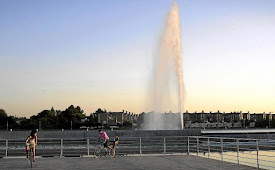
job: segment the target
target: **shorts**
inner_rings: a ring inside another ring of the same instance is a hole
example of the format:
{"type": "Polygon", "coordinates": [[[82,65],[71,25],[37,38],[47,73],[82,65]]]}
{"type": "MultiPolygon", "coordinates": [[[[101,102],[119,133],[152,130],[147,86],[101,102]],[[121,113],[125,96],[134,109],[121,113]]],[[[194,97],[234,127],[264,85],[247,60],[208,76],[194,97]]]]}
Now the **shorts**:
{"type": "Polygon", "coordinates": [[[27,146],[31,147],[29,148],[34,148],[35,144],[31,143],[27,143],[27,146]]]}
{"type": "Polygon", "coordinates": [[[104,144],[104,146],[106,149],[109,145],[109,140],[106,140],[104,144]]]}

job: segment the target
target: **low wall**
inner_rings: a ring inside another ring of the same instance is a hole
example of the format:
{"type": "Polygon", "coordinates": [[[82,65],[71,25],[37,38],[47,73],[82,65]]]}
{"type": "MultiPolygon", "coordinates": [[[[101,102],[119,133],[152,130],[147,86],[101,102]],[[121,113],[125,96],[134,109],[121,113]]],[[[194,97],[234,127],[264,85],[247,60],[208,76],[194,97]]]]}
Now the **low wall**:
{"type": "Polygon", "coordinates": [[[232,138],[242,138],[257,139],[269,139],[274,140],[275,138],[275,134],[212,134],[210,135],[204,135],[202,136],[217,137],[232,138]]]}
{"type": "MultiPolygon", "coordinates": [[[[115,135],[122,137],[146,137],[167,136],[198,136],[202,135],[200,129],[188,129],[186,130],[112,130],[114,131],[108,130],[104,130],[110,137],[117,136],[115,135]]],[[[93,138],[98,137],[98,130],[91,130],[87,131],[81,130],[75,130],[71,131],[67,130],[69,131],[39,131],[37,136],[41,139],[82,139],[93,138]]],[[[31,131],[0,131],[0,139],[16,139],[20,140],[22,139],[26,139],[26,138],[30,132],[31,131]]]]}

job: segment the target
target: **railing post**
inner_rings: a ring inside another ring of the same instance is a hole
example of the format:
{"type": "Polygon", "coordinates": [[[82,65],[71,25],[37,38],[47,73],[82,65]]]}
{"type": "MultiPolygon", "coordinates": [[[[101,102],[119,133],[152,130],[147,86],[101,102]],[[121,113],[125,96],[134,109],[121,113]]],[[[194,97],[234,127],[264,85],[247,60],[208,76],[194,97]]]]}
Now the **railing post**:
{"type": "Polygon", "coordinates": [[[196,140],[197,138],[197,157],[199,154],[199,138],[197,136],[196,140]]]}
{"type": "Polygon", "coordinates": [[[140,138],[140,156],[142,156],[142,152],[141,145],[141,136],[140,138]]]}
{"type": "Polygon", "coordinates": [[[208,159],[210,156],[210,139],[208,137],[208,159]]]}
{"type": "Polygon", "coordinates": [[[236,139],[236,143],[237,153],[237,163],[239,164],[240,163],[239,158],[239,141],[240,140],[236,139]]]}
{"type": "Polygon", "coordinates": [[[256,140],[256,144],[257,156],[257,168],[258,170],[260,165],[259,164],[259,145],[258,140],[256,140]]]}
{"type": "Polygon", "coordinates": [[[221,161],[223,161],[223,140],[224,139],[220,138],[221,148],[221,161]]]}
{"type": "Polygon", "coordinates": [[[8,140],[6,140],[6,149],[5,147],[6,151],[5,156],[8,157],[8,140]]]}
{"type": "Polygon", "coordinates": [[[190,146],[189,145],[190,139],[188,135],[187,143],[188,147],[187,150],[188,148],[187,152],[188,156],[190,153],[190,146]]]}
{"type": "Polygon", "coordinates": [[[61,139],[61,152],[60,157],[63,157],[63,139],[61,139]]]}
{"type": "Polygon", "coordinates": [[[164,136],[164,155],[166,155],[166,141],[164,136]]]}
{"type": "Polygon", "coordinates": [[[90,150],[89,143],[89,139],[87,139],[87,155],[89,156],[90,155],[90,151],[88,150],[90,150]]]}

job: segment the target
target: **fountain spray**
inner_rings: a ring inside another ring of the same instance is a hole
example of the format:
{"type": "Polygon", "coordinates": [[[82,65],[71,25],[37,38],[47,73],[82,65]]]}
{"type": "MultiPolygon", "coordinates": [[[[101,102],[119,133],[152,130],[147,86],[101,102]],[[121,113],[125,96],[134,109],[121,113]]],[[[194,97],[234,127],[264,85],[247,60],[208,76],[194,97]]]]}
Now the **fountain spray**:
{"type": "Polygon", "coordinates": [[[172,5],[168,14],[167,19],[163,33],[160,40],[158,56],[156,64],[154,69],[154,82],[153,84],[154,88],[153,103],[155,111],[161,110],[162,105],[164,104],[162,99],[164,95],[163,92],[168,87],[167,84],[169,81],[170,72],[177,77],[176,78],[179,105],[179,109],[181,121],[181,129],[185,128],[184,127],[183,114],[183,79],[182,68],[181,47],[180,28],[180,24],[178,8],[176,0],[172,5]],[[172,63],[172,67],[170,67],[171,65],[172,63]]]}

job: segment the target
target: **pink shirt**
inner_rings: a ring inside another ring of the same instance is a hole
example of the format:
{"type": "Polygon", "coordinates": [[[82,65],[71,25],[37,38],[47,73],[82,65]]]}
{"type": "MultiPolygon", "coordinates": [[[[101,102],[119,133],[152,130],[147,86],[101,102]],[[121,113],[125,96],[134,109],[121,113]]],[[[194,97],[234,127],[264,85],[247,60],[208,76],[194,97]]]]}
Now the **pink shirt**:
{"type": "Polygon", "coordinates": [[[109,139],[108,135],[104,132],[103,131],[99,134],[99,138],[101,138],[103,140],[109,140],[109,139]]]}

